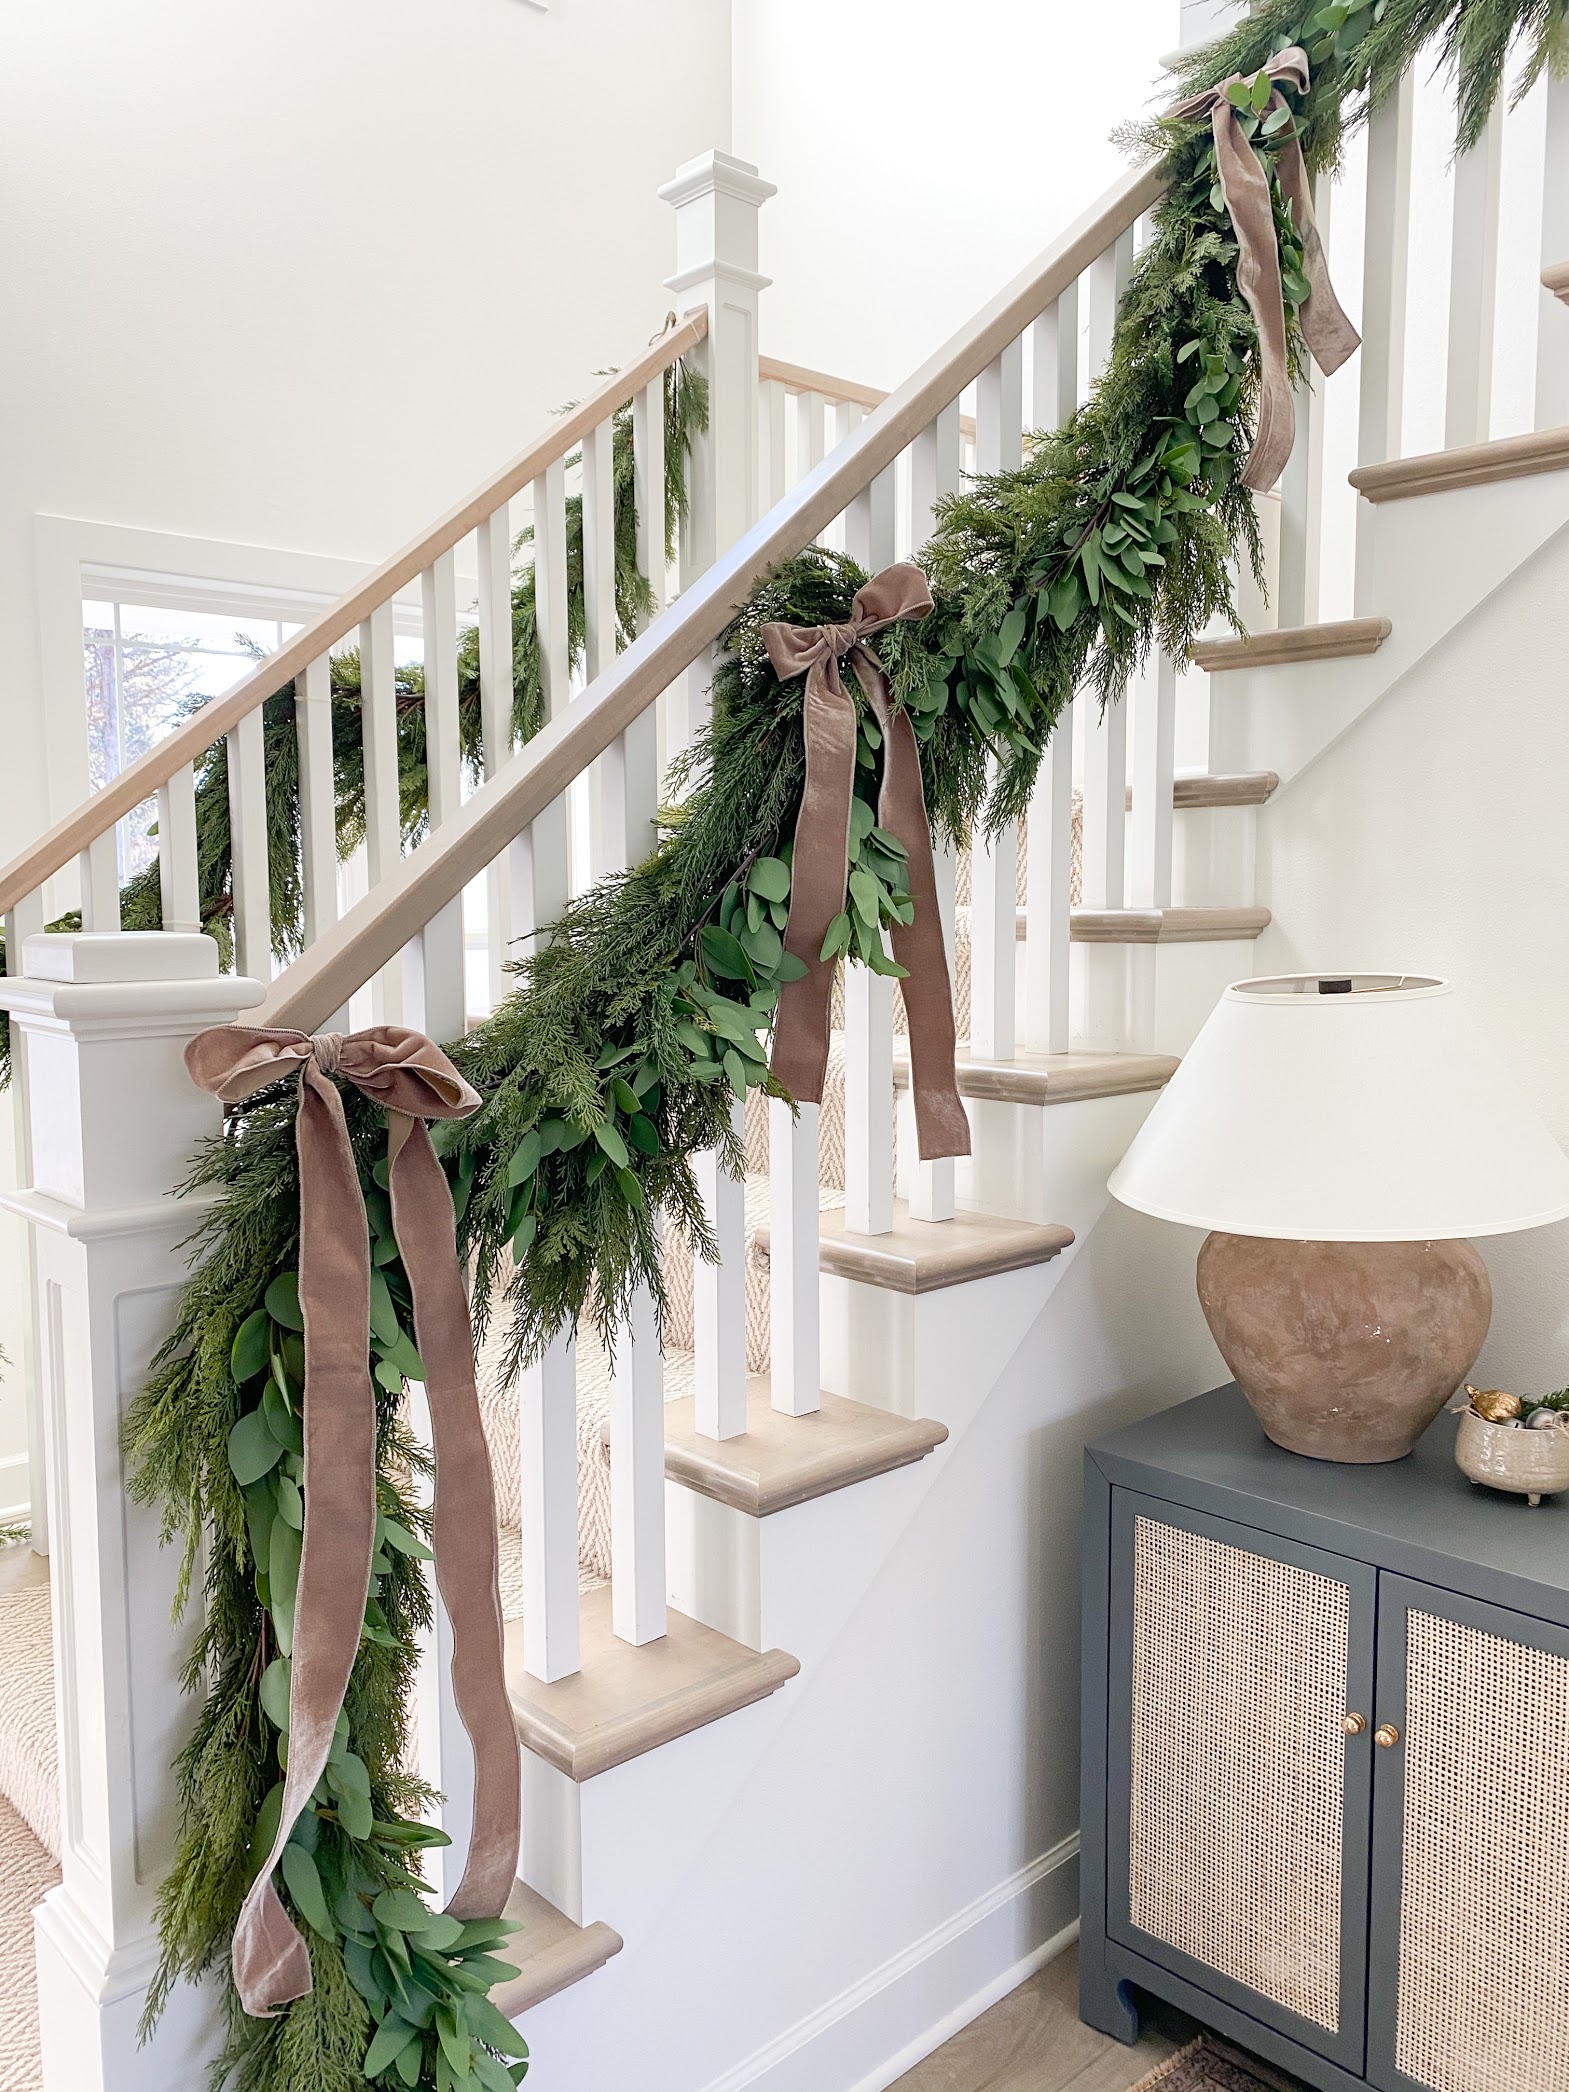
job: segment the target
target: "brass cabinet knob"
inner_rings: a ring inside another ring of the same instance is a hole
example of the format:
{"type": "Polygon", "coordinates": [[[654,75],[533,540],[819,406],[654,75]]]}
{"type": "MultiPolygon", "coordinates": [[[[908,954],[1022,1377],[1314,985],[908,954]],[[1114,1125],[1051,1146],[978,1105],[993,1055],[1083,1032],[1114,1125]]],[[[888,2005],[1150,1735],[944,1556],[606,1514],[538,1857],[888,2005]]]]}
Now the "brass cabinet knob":
{"type": "Polygon", "coordinates": [[[1374,1732],[1374,1741],[1382,1748],[1393,1748],[1400,1740],[1400,1730],[1387,1722],[1380,1725],[1374,1732]]]}
{"type": "Polygon", "coordinates": [[[1360,1735],[1367,1729],[1366,1718],[1358,1712],[1348,1712],[1343,1718],[1342,1726],[1347,1737],[1354,1737],[1360,1735]]]}

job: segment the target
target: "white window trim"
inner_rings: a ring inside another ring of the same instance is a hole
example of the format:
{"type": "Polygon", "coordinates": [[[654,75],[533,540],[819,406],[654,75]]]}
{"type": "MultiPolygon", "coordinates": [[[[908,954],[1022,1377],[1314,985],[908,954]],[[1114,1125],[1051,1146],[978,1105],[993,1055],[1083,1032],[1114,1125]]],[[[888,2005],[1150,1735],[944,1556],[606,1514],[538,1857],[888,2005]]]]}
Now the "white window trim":
{"type": "MultiPolygon", "coordinates": [[[[90,794],[83,636],[83,602],[104,597],[205,611],[221,607],[236,613],[307,621],[363,581],[375,563],[41,514],[34,517],[36,599],[44,714],[48,826],[72,812],[90,794]]],[[[395,598],[395,625],[399,631],[420,631],[420,592],[417,580],[395,598]]],[[[458,573],[459,603],[470,600],[476,585],[473,575],[458,573]]]]}

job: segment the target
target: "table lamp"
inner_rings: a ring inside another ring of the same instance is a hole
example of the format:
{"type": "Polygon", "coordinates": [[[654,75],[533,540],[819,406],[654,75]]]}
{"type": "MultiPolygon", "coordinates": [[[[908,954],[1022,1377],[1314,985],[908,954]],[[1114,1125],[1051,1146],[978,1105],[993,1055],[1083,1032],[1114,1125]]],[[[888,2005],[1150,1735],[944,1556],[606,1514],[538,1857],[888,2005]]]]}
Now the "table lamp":
{"type": "Polygon", "coordinates": [[[1527,1229],[1569,1217],[1569,1160],[1459,1004],[1450,983],[1427,975],[1291,974],[1229,986],[1108,1182],[1113,1196],[1143,1213],[1210,1231],[1197,1259],[1198,1298],[1218,1348],[1270,1439],[1300,1455],[1367,1464],[1402,1458],[1465,1378],[1484,1341],[1492,1312],[1489,1274],[1468,1238],[1527,1229]]]}

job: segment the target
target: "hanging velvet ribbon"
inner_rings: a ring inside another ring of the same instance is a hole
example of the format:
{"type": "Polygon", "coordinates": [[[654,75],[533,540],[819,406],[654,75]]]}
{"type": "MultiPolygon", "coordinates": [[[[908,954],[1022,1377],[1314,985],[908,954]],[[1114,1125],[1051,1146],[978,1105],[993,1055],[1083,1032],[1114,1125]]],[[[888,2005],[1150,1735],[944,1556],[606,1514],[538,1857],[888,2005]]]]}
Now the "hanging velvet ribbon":
{"type": "MultiPolygon", "coordinates": [[[[1261,387],[1257,429],[1241,482],[1253,491],[1266,491],[1276,483],[1290,455],[1294,438],[1294,409],[1288,364],[1280,261],[1267,170],[1241,129],[1242,112],[1231,102],[1228,89],[1245,76],[1236,74],[1205,92],[1178,103],[1166,113],[1173,120],[1210,116],[1219,183],[1238,244],[1237,284],[1255,319],[1260,349],[1261,387]]],[[[1311,293],[1299,309],[1301,331],[1321,371],[1332,374],[1359,345],[1360,337],[1336,299],[1313,214],[1309,182],[1300,144],[1293,129],[1275,156],[1275,172],[1303,249],[1303,272],[1311,293]]],[[[1308,91],[1310,66],[1304,50],[1294,45],[1274,55],[1263,69],[1272,82],[1287,81],[1300,93],[1308,91]]],[[[1287,106],[1277,84],[1262,115],[1287,106]]]]}
{"type": "Polygon", "coordinates": [[[447,1908],[462,1920],[499,1916],[514,1883],[519,1844],[520,1755],[504,1678],[493,1485],[476,1393],[470,1327],[450,1192],[424,1121],[464,1117],[481,1101],[439,1048],[418,1032],[389,1024],[344,1037],[232,1025],[200,1033],[186,1048],[186,1065],[197,1084],[231,1103],[299,1067],[296,1132],[300,1179],[299,1296],[304,1318],[304,1528],[292,1645],[288,1763],[277,1835],[239,1914],[232,1947],[233,1978],[246,2012],[266,2017],[312,1989],[309,1955],[273,1884],[273,1869],[325,1770],[361,1636],[376,1536],[376,1406],[368,1368],[370,1273],[368,1223],[335,1074],[381,1105],[388,1116],[389,1185],[394,1232],[413,1298],[416,1344],[425,1367],[436,1471],[432,1535],[438,1584],[453,1627],[452,1686],[475,1761],[473,1832],[464,1875],[447,1908]]]}
{"type": "Polygon", "coordinates": [[[847,655],[883,736],[884,762],[877,817],[880,826],[904,845],[914,914],[912,924],[892,927],[893,955],[908,973],[903,983],[919,1151],[923,1160],[970,1153],[969,1125],[956,1086],[953,1008],[917,744],[907,713],[894,706],[887,677],[866,639],[894,621],[919,619],[933,607],[924,575],[914,565],[898,564],[885,569],[855,595],[848,624],[808,627],[771,622],[761,632],[775,671],[783,681],[806,673],[803,726],[807,775],[795,832],[786,948],[808,967],[807,975],[782,985],[771,1063],[774,1074],[797,1100],[820,1102],[829,1053],[834,962],[820,957],[829,926],[844,907],[857,741],[856,709],[840,678],[839,662],[847,655]]]}

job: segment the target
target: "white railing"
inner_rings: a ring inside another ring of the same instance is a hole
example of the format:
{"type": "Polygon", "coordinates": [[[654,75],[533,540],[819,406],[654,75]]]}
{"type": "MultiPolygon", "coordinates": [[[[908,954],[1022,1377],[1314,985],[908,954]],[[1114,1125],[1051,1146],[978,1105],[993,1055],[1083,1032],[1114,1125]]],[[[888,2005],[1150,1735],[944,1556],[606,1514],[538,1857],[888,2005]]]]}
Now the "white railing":
{"type": "MultiPolygon", "coordinates": [[[[44,919],[46,886],[76,866],[86,926],[118,928],[114,823],[156,789],[165,923],[192,929],[197,915],[194,763],[220,738],[227,744],[238,964],[267,986],[259,1021],[316,1029],[370,991],[375,1010],[449,1037],[501,990],[503,958],[523,953],[575,887],[644,854],[658,797],[661,700],[668,748],[685,739],[706,703],[712,646],[761,578],[816,540],[840,544],[870,570],[921,547],[937,504],[966,474],[1016,465],[1032,428],[1065,420],[1103,366],[1142,219],[1162,193],[1156,170],[1132,172],[900,388],[888,395],[757,356],[756,212],[771,190],[742,164],[711,154],[667,186],[679,227],[676,293],[695,307],[661,341],[421,539],[0,873],[10,970],[44,919]],[[305,950],[275,976],[270,936],[260,700],[291,676],[297,689],[305,950]],[[342,909],[334,825],[328,654],[357,637],[361,655],[369,891],[342,909]],[[391,603],[417,582],[423,618],[431,821],[418,847],[405,850],[399,816],[391,603]],[[698,447],[670,605],[663,540],[663,373],[676,356],[692,356],[710,382],[710,431],[698,447]],[[656,602],[647,626],[617,651],[611,501],[612,415],[632,404],[639,562],[656,602]],[[547,725],[526,747],[512,747],[511,546],[524,516],[531,522],[547,725]],[[485,776],[465,798],[455,669],[461,549],[473,546],[485,776]],[[587,652],[583,687],[574,695],[567,643],[567,500],[581,493],[587,652]],[[486,899],[485,990],[465,993],[464,896],[480,882],[486,899]]],[[[968,934],[970,1055],[992,1059],[1142,1045],[1136,994],[1114,1008],[1086,992],[1086,937],[1119,910],[1161,910],[1193,895],[1173,894],[1173,800],[1184,718],[1181,664],[1159,656],[1118,706],[1079,705],[1054,738],[1025,822],[972,849],[956,927],[954,863],[938,867],[950,940],[968,934]]],[[[1397,97],[1376,119],[1366,153],[1361,247],[1354,212],[1324,195],[1333,267],[1347,293],[1360,255],[1364,349],[1336,397],[1356,439],[1343,464],[1399,455],[1408,336],[1404,222],[1411,186],[1410,102],[1397,97]]],[[[576,1346],[564,1336],[519,1381],[526,1670],[549,1681],[578,1667],[576,1346]]],[[[663,1378],[647,1299],[620,1334],[610,1410],[614,1629],[635,1644],[664,1632],[663,1378]]],[[[771,1403],[792,1416],[820,1406],[818,1111],[769,1105],[771,1403]]],[[[1500,188],[1510,177],[1513,124],[1505,121],[1456,171],[1443,435],[1456,443],[1491,433],[1500,188]]],[[[846,1226],[873,1236],[895,1225],[893,1126],[895,1015],[888,983],[851,968],[845,996],[846,1226]]],[[[699,1170],[721,1258],[695,1273],[693,1365],[698,1429],[722,1439],[746,1429],[746,1223],[743,1191],[707,1157],[699,1170]]],[[[1281,618],[1303,622],[1320,615],[1336,521],[1324,389],[1304,386],[1297,451],[1282,487],[1275,592],[1281,618]]],[[[1569,261],[1569,90],[1555,82],[1536,181],[1543,200],[1540,261],[1569,261]]],[[[1533,386],[1538,422],[1569,413],[1569,313],[1544,290],[1533,386]]],[[[941,1162],[909,1173],[910,1214],[937,1222],[954,1214],[954,1166],[941,1162]]],[[[1372,587],[1371,535],[1357,516],[1354,590],[1372,587]]]]}

